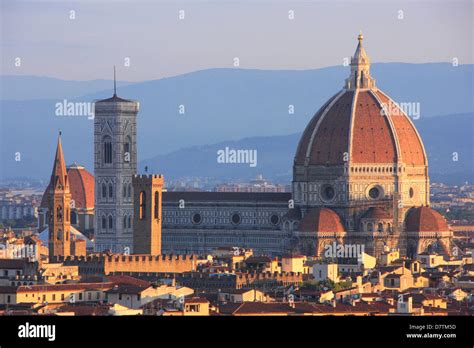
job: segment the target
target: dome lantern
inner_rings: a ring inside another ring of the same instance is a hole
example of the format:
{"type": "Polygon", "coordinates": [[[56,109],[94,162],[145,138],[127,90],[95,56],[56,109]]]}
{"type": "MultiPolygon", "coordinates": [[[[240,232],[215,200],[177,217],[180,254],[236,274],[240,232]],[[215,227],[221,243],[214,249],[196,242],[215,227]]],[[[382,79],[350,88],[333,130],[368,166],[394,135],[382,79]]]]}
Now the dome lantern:
{"type": "Polygon", "coordinates": [[[361,31],[358,37],[358,44],[354,55],[351,59],[351,72],[350,77],[346,79],[345,88],[351,90],[360,88],[365,89],[375,88],[375,81],[370,75],[370,60],[366,53],[362,43],[363,41],[363,36],[361,31]]]}

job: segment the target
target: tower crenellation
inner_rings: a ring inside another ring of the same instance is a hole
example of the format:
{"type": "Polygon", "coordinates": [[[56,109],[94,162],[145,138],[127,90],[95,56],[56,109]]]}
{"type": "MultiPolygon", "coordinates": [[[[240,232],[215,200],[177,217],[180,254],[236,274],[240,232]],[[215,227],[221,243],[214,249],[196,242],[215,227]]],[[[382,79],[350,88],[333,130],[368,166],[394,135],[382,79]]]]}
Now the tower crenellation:
{"type": "Polygon", "coordinates": [[[144,175],[134,175],[132,179],[134,194],[134,220],[133,243],[133,252],[136,254],[144,254],[157,255],[161,254],[162,246],[162,192],[165,178],[161,175],[149,174],[144,175]]]}

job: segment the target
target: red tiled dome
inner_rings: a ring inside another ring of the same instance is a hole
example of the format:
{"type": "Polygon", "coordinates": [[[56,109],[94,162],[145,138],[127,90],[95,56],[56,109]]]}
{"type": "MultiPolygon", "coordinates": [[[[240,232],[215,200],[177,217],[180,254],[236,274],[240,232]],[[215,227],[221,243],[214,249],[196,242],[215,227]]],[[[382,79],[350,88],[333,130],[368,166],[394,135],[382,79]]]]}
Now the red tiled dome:
{"type": "Polygon", "coordinates": [[[304,131],[296,152],[295,165],[304,165],[306,160],[307,165],[344,165],[344,152],[349,152],[351,163],[365,163],[376,164],[397,163],[398,158],[407,165],[426,165],[427,163],[421,139],[410,119],[395,105],[393,101],[379,90],[343,90],[340,94],[331,98],[329,103],[317,112],[304,131]],[[383,114],[383,105],[390,105],[393,116],[387,116],[383,114]],[[358,95],[354,106],[354,94],[358,95]]]}
{"type": "Polygon", "coordinates": [[[367,212],[363,214],[362,218],[369,219],[390,219],[392,218],[392,214],[390,212],[379,207],[372,207],[367,210],[367,212]]]}
{"type": "MultiPolygon", "coordinates": [[[[78,165],[72,165],[67,168],[68,177],[71,195],[71,199],[74,200],[75,206],[77,208],[94,208],[94,176],[83,167],[78,165]]],[[[48,208],[49,195],[48,193],[50,188],[49,184],[43,195],[41,203],[41,208],[48,208]]]]}
{"type": "Polygon", "coordinates": [[[406,231],[411,232],[442,232],[449,231],[449,227],[445,219],[441,214],[434,210],[428,207],[424,206],[422,207],[413,208],[407,213],[406,222],[406,231]]]}
{"type": "Polygon", "coordinates": [[[336,212],[330,209],[326,208],[315,208],[308,212],[305,216],[301,222],[299,226],[299,230],[303,232],[345,232],[343,225],[340,218],[336,212]]]}
{"type": "Polygon", "coordinates": [[[370,75],[370,62],[362,46],[362,36],[359,36],[359,45],[351,63],[351,75],[346,81],[346,85],[343,90],[331,98],[313,117],[304,131],[299,143],[295,157],[295,165],[342,165],[346,163],[344,153],[349,153],[349,162],[355,164],[395,164],[399,161],[407,165],[428,165],[422,141],[409,117],[399,108],[397,104],[381,91],[375,87],[375,82],[370,75]]]}

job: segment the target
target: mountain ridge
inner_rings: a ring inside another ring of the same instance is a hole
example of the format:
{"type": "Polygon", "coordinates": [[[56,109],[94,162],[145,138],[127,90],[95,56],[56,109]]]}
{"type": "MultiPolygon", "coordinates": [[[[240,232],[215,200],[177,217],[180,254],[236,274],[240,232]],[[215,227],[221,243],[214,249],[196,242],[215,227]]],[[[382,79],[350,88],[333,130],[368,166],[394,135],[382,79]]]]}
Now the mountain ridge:
{"type": "MultiPolygon", "coordinates": [[[[119,87],[118,94],[128,99],[134,99],[140,102],[141,109],[138,115],[138,144],[139,160],[149,159],[157,155],[163,155],[187,147],[241,139],[247,137],[283,135],[302,132],[313,115],[329,97],[341,89],[349,71],[347,67],[339,66],[308,70],[254,70],[221,68],[204,70],[177,76],[131,84],[119,87]],[[179,105],[185,105],[185,115],[179,114],[179,105]],[[294,105],[294,114],[289,114],[289,105],[294,105]]],[[[64,134],[63,145],[68,163],[76,162],[84,164],[92,172],[93,122],[86,117],[59,117],[55,115],[55,104],[63,99],[50,98],[35,100],[0,100],[2,114],[0,134],[1,144],[0,155],[2,164],[0,178],[23,176],[27,173],[38,178],[48,178],[57,135],[60,128],[64,134]],[[15,153],[21,153],[21,161],[15,161],[15,153]]],[[[465,65],[454,68],[447,63],[414,64],[406,63],[381,63],[372,65],[372,74],[377,80],[377,85],[397,102],[420,102],[421,119],[429,119],[439,114],[459,114],[473,111],[472,96],[472,77],[474,73],[474,65],[465,65]]],[[[112,88],[107,89],[69,98],[74,102],[89,102],[111,96],[112,88]]]]}

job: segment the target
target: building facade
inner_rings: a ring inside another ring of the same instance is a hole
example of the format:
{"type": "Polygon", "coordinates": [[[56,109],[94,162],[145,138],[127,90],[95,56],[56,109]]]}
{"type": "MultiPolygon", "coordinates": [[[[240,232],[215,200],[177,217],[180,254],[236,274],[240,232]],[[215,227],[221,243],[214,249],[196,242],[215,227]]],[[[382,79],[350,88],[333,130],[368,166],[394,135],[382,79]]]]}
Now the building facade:
{"type": "Polygon", "coordinates": [[[335,240],[341,243],[362,244],[370,254],[379,255],[386,248],[398,248],[403,255],[413,255],[431,247],[445,253],[450,253],[452,233],[440,214],[429,208],[429,184],[427,156],[420,136],[411,120],[399,106],[377,87],[370,73],[370,61],[363,46],[363,34],[358,37],[359,43],[350,64],[351,72],[342,90],[327,101],[310,121],[300,140],[294,160],[293,194],[296,206],[300,209],[302,219],[294,234],[300,249],[310,253],[322,254],[325,246],[335,240]]]}
{"type": "Polygon", "coordinates": [[[291,203],[291,193],[248,193],[226,192],[163,192],[163,250],[167,253],[208,253],[220,247],[232,247],[251,248],[258,254],[282,254],[287,248],[291,238],[290,231],[282,229],[282,218],[288,211],[288,207],[291,203]]]}

